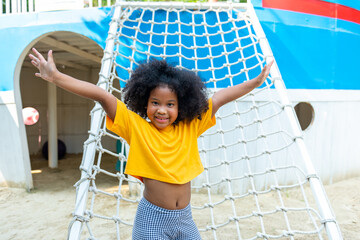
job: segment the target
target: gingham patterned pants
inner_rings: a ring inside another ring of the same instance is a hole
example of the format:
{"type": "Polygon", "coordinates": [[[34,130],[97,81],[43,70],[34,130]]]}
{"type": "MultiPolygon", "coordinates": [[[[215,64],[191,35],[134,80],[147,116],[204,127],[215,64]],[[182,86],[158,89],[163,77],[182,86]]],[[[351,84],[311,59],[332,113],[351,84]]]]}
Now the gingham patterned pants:
{"type": "Polygon", "coordinates": [[[201,240],[199,232],[193,220],[190,203],[186,208],[178,210],[170,210],[159,207],[151,203],[144,198],[143,197],[139,204],[135,218],[132,236],[133,240],[201,240]]]}

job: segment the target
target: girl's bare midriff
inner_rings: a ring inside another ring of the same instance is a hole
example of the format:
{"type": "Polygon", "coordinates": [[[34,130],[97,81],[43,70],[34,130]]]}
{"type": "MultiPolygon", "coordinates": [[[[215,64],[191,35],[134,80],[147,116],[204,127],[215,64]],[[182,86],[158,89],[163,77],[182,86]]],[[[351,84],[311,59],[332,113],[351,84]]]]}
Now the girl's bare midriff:
{"type": "Polygon", "coordinates": [[[173,210],[186,208],[190,202],[191,194],[191,183],[189,182],[185,184],[175,184],[167,183],[147,178],[143,178],[144,183],[145,187],[144,194],[145,199],[153,204],[162,208],[173,210]]]}

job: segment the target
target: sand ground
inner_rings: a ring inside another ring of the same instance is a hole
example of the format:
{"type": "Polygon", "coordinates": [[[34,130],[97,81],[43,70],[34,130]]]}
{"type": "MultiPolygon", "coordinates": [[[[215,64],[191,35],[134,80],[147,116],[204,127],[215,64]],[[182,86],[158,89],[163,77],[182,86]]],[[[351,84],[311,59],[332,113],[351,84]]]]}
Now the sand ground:
{"type": "MultiPolygon", "coordinates": [[[[66,159],[59,161],[59,168],[54,170],[47,167],[47,162],[39,157],[32,157],[33,180],[35,188],[30,192],[21,189],[0,187],[0,240],[34,239],[66,239],[67,234],[75,204],[75,190],[73,186],[80,178],[79,166],[81,159],[81,155],[74,155],[68,154],[66,159]]],[[[360,177],[358,177],[324,186],[341,229],[344,239],[360,239],[360,177]]],[[[99,233],[100,239],[117,239],[114,235],[115,228],[113,224],[99,223],[101,229],[99,233]]],[[[219,230],[217,235],[218,239],[237,239],[237,235],[229,226],[219,230]]],[[[240,229],[247,229],[241,234],[246,238],[254,236],[245,232],[252,230],[256,232],[260,225],[256,227],[250,222],[247,226],[245,221],[240,229]]],[[[105,189],[116,188],[116,183],[106,179],[98,179],[97,184],[105,189]]],[[[194,218],[199,218],[200,224],[208,224],[210,220],[205,220],[208,216],[202,212],[193,211],[194,218]]],[[[125,204],[125,211],[130,223],[137,206],[133,204],[128,206],[125,204]]],[[[302,202],[297,194],[288,192],[285,198],[288,203],[302,202]]],[[[270,220],[271,224],[267,228],[270,234],[280,234],[274,230],[276,225],[283,224],[275,218],[270,220]]],[[[214,211],[217,216],[230,211],[231,207],[227,204],[214,211]]],[[[296,216],[296,224],[292,225],[292,229],[301,229],[305,221],[296,216]]],[[[110,209],[108,205],[115,205],[104,199],[97,207],[105,210],[110,209]]],[[[239,203],[244,210],[254,206],[254,200],[239,203]]],[[[201,204],[201,194],[194,194],[192,204],[201,204]]],[[[125,229],[121,239],[130,239],[131,228],[125,229]]],[[[265,209],[271,200],[263,199],[263,203],[258,203],[265,209]]],[[[209,232],[202,235],[204,239],[212,239],[213,233],[209,232]]],[[[294,239],[315,239],[306,236],[294,239]]],[[[115,166],[115,162],[110,162],[109,166],[115,166]]]]}

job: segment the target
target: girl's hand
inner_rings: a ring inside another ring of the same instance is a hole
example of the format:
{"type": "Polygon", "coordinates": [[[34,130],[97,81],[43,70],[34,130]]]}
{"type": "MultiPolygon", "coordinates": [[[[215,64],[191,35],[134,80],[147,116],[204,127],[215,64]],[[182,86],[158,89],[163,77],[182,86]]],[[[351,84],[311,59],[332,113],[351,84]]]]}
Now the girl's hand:
{"type": "Polygon", "coordinates": [[[77,79],[65,74],[58,71],[54,62],[51,49],[48,53],[48,61],[34,48],[32,48],[33,54],[28,54],[31,59],[31,63],[39,70],[39,73],[35,73],[35,76],[40,77],[47,81],[54,83],[58,87],[75,94],[85,98],[91,99],[100,103],[110,118],[114,120],[116,114],[117,104],[117,100],[115,96],[100,87],[89,82],[77,79]]]}
{"type": "Polygon", "coordinates": [[[275,60],[271,61],[268,65],[265,65],[263,69],[262,68],[262,72],[253,80],[257,83],[256,84],[255,88],[261,86],[264,82],[268,76],[272,65],[274,61],[275,60]]]}
{"type": "Polygon", "coordinates": [[[35,73],[35,76],[40,77],[47,81],[52,82],[54,82],[54,77],[58,71],[54,62],[53,55],[52,56],[52,51],[51,49],[48,53],[48,58],[47,62],[46,60],[35,48],[31,48],[34,54],[29,54],[30,60],[31,58],[31,62],[39,71],[39,73],[35,73]]]}
{"type": "Polygon", "coordinates": [[[212,116],[214,116],[218,109],[227,103],[241,97],[250,92],[255,88],[256,88],[262,85],[268,76],[270,71],[270,69],[273,63],[273,61],[272,61],[267,65],[265,65],[261,73],[255,78],[237,85],[235,85],[231,87],[225,88],[215,93],[212,98],[213,104],[212,116]]]}

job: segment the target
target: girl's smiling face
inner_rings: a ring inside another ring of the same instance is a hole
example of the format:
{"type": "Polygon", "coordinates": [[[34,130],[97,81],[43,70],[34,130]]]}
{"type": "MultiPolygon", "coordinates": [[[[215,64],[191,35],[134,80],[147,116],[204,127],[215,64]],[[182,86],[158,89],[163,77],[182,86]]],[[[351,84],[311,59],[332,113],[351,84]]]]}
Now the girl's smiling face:
{"type": "Polygon", "coordinates": [[[149,97],[147,107],[147,116],[157,129],[161,130],[165,128],[175,122],[178,116],[178,99],[176,93],[171,89],[167,86],[161,85],[152,90],[149,97]]]}

